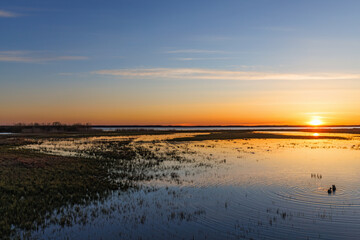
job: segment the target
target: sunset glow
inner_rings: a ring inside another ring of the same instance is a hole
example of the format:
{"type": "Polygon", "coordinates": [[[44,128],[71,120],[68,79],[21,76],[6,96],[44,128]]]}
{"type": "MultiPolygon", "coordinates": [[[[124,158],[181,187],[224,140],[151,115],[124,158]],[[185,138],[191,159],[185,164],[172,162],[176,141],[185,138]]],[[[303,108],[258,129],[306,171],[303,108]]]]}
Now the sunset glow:
{"type": "Polygon", "coordinates": [[[83,1],[72,2],[39,0],[36,12],[31,12],[33,1],[17,0],[2,3],[0,7],[0,24],[6,33],[0,39],[0,125],[9,125],[17,123],[49,123],[58,121],[66,124],[79,123],[89,123],[95,125],[307,125],[315,126],[328,125],[360,125],[360,54],[360,33],[352,31],[358,27],[356,7],[350,7],[340,1],[332,4],[309,1],[288,1],[284,4],[276,1],[210,1],[160,1],[155,5],[148,1],[140,0],[132,4],[127,1],[115,1],[105,4],[95,1],[86,8],[83,1]],[[262,9],[266,9],[266,14],[257,12],[262,9]],[[41,10],[54,9],[54,13],[41,10]]]}
{"type": "Polygon", "coordinates": [[[360,207],[360,0],[225,0],[105,0],[0,0],[0,216],[0,239],[134,239],[260,239],[359,239],[360,207]]]}
{"type": "Polygon", "coordinates": [[[313,126],[318,126],[323,124],[322,119],[321,121],[319,117],[315,117],[308,123],[313,126]]]}

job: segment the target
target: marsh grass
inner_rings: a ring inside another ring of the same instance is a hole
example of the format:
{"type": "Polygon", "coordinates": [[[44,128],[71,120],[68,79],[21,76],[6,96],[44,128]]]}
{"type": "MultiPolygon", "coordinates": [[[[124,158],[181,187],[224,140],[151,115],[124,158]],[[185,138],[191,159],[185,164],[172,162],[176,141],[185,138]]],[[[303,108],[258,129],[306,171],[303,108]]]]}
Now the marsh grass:
{"type": "MultiPolygon", "coordinates": [[[[1,147],[0,184],[0,214],[2,217],[0,223],[0,234],[6,238],[12,236],[18,228],[27,231],[35,230],[45,226],[45,220],[51,218],[54,211],[60,211],[64,205],[86,204],[92,201],[101,199],[105,197],[109,191],[120,188],[124,189],[129,186],[123,184],[119,186],[114,180],[108,177],[108,171],[95,159],[68,158],[56,156],[47,156],[27,150],[15,151],[1,147]]],[[[54,222],[58,222],[55,218],[54,222]]]]}
{"type": "MultiPolygon", "coordinates": [[[[88,143],[88,147],[82,148],[70,137],[68,138],[69,144],[74,144],[75,157],[54,155],[50,150],[40,148],[37,150],[24,148],[30,144],[35,146],[49,140],[40,138],[9,137],[0,139],[0,217],[0,235],[5,238],[27,238],[34,231],[38,231],[52,225],[69,226],[77,222],[84,224],[90,219],[95,217],[99,214],[109,214],[111,210],[106,208],[90,213],[85,213],[81,210],[95,202],[104,201],[113,191],[121,192],[131,189],[140,189],[140,182],[166,178],[179,183],[179,176],[175,171],[180,167],[158,167],[165,161],[186,162],[185,158],[178,156],[179,152],[167,150],[162,153],[159,148],[151,148],[145,147],[140,144],[134,144],[132,139],[106,141],[100,140],[84,142],[79,144],[88,143]]],[[[62,138],[51,138],[56,147],[60,147],[56,142],[62,138]]],[[[146,217],[140,221],[145,222],[146,217]]]]}
{"type": "Polygon", "coordinates": [[[137,187],[136,181],[144,180],[151,178],[144,173],[146,169],[158,164],[163,160],[158,158],[150,151],[142,147],[135,148],[130,145],[130,141],[109,142],[102,144],[100,148],[87,150],[87,154],[94,157],[69,157],[50,155],[35,151],[17,147],[34,141],[19,139],[2,140],[0,146],[0,217],[0,235],[10,239],[19,230],[27,232],[46,227],[46,223],[55,223],[63,226],[71,224],[69,217],[74,213],[62,214],[52,214],[56,213],[63,213],[64,206],[86,205],[92,202],[104,199],[114,190],[124,191],[128,189],[137,187]]]}
{"type": "Polygon", "coordinates": [[[245,139],[345,139],[347,138],[336,136],[317,136],[319,137],[312,136],[290,135],[282,135],[280,130],[279,134],[271,133],[266,133],[250,131],[238,131],[232,130],[234,131],[220,131],[210,132],[207,134],[196,135],[189,137],[182,137],[170,139],[169,141],[174,142],[185,142],[196,141],[219,140],[224,140],[245,139]]]}

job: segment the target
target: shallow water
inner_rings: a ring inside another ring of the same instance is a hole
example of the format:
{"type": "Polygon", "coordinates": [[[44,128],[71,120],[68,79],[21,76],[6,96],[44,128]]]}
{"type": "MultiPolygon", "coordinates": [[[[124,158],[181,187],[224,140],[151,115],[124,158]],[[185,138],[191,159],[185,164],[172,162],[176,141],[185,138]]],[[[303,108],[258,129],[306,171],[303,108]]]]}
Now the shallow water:
{"type": "Polygon", "coordinates": [[[170,126],[168,127],[164,126],[160,127],[150,126],[135,126],[131,127],[127,126],[111,127],[93,127],[93,129],[97,129],[105,131],[128,130],[162,130],[166,131],[171,130],[193,130],[197,131],[202,130],[208,131],[219,130],[270,130],[268,131],[275,130],[285,130],[289,131],[294,130],[303,130],[324,129],[322,130],[329,129],[334,129],[332,130],[341,129],[360,129],[360,126],[332,126],[334,127],[329,126],[323,127],[325,126],[318,126],[314,127],[308,126],[297,127],[291,126],[283,126],[279,127],[273,126],[264,127],[260,126],[237,126],[239,127],[233,126],[234,127],[228,126],[213,126],[215,127],[210,126],[206,127],[186,126],[170,126]]]}
{"type": "MultiPolygon", "coordinates": [[[[176,180],[162,179],[143,182],[144,189],[125,193],[114,192],[107,201],[97,204],[96,209],[111,209],[94,215],[90,222],[84,225],[78,224],[64,228],[53,226],[34,233],[35,238],[69,238],[95,239],[102,238],[143,239],[252,239],[357,239],[360,234],[360,146],[359,135],[330,134],[348,138],[347,140],[325,139],[298,140],[290,139],[267,139],[233,140],[170,143],[165,141],[170,135],[136,137],[135,143],[150,149],[156,148],[158,152],[173,150],[194,161],[183,163],[164,161],[164,165],[178,166],[172,169],[180,178],[176,180]],[[327,189],[335,184],[337,189],[334,193],[328,194],[327,189]]],[[[74,144],[70,141],[61,141],[53,140],[40,144],[40,149],[48,149],[57,154],[76,154],[74,144]]],[[[81,148],[86,148],[86,144],[94,144],[99,138],[79,140],[81,148]]],[[[94,206],[87,206],[82,210],[91,212],[94,206]]],[[[171,137],[180,137],[175,134],[171,137]]],[[[162,171],[167,168],[158,168],[162,171]]]]}

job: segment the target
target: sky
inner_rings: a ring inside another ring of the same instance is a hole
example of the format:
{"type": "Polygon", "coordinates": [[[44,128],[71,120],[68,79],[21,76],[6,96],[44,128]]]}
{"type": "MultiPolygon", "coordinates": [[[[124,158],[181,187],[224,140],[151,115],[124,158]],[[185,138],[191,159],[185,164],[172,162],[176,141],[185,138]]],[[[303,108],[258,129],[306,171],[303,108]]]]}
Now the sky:
{"type": "Polygon", "coordinates": [[[52,1],[45,0],[0,0],[0,125],[19,123],[45,123],[57,121],[69,124],[73,123],[150,125],[154,124],[171,125],[303,125],[317,120],[330,125],[360,124],[360,1],[356,0],[304,0],[300,1],[276,0],[73,0],[52,1]]]}

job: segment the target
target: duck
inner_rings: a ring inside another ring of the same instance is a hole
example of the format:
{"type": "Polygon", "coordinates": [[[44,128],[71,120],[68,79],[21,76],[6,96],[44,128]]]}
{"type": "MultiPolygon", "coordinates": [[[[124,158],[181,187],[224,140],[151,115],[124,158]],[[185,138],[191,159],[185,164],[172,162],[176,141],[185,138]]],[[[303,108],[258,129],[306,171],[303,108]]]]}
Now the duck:
{"type": "Polygon", "coordinates": [[[336,189],[336,186],[334,185],[332,185],[332,189],[335,193],[336,189]]]}
{"type": "Polygon", "coordinates": [[[332,189],[331,186],[328,190],[328,194],[331,194],[332,193],[332,189]]]}

